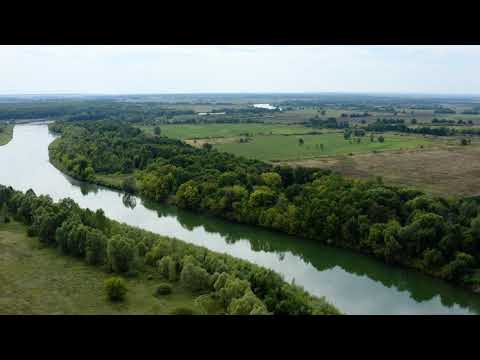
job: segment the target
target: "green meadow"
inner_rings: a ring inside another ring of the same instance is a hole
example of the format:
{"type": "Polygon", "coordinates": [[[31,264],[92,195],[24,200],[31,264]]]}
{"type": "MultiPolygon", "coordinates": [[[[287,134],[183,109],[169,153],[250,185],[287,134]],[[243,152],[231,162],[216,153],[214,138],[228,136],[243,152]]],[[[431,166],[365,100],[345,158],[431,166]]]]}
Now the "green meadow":
{"type": "Polygon", "coordinates": [[[26,236],[26,227],[22,224],[13,221],[6,224],[0,222],[0,314],[169,314],[177,308],[188,308],[195,309],[195,299],[198,295],[186,290],[178,283],[171,283],[172,293],[168,295],[155,296],[155,291],[159,283],[156,274],[150,281],[145,273],[137,277],[125,278],[128,290],[125,301],[120,303],[113,303],[107,300],[104,287],[104,281],[113,275],[106,272],[100,268],[88,265],[80,259],[62,255],[55,249],[43,246],[37,238],[26,236]]]}
{"type": "MultiPolygon", "coordinates": [[[[243,124],[192,124],[170,125],[161,125],[161,135],[178,139],[209,138],[234,137],[243,136],[248,133],[253,136],[259,135],[282,134],[298,134],[310,132],[313,129],[298,125],[269,124],[255,123],[247,123],[243,124]]],[[[144,131],[149,134],[153,134],[154,126],[138,126],[144,131]]]]}
{"type": "Polygon", "coordinates": [[[383,134],[385,142],[378,142],[378,135],[375,135],[375,140],[371,143],[369,134],[361,138],[361,142],[357,143],[355,137],[350,141],[344,139],[343,133],[328,132],[320,135],[304,135],[284,136],[280,135],[264,136],[257,136],[247,143],[233,142],[214,145],[217,150],[232,153],[241,156],[263,160],[297,160],[316,157],[361,153],[373,151],[379,151],[416,148],[422,145],[426,146],[433,143],[433,141],[422,137],[414,136],[402,136],[389,133],[383,134]],[[300,139],[303,139],[303,144],[298,143],[300,139]]]}

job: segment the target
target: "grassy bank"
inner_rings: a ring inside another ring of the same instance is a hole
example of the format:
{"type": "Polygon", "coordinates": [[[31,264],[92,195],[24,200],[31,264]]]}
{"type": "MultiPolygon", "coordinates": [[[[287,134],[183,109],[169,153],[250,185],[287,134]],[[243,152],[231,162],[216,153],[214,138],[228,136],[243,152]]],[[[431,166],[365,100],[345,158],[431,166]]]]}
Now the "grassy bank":
{"type": "Polygon", "coordinates": [[[153,296],[160,280],[155,275],[151,280],[147,280],[147,273],[133,278],[125,278],[128,290],[124,303],[113,303],[107,300],[104,288],[104,281],[112,275],[99,268],[91,266],[76,258],[61,255],[57,250],[44,245],[35,237],[27,237],[26,226],[17,222],[11,222],[7,224],[0,223],[0,314],[169,314],[176,308],[182,307],[195,308],[195,299],[198,295],[194,294],[177,283],[172,283],[172,293],[161,297],[153,296]]]}
{"type": "Polygon", "coordinates": [[[281,276],[272,271],[228,255],[219,253],[175,239],[162,236],[106,218],[101,210],[94,212],[80,208],[68,198],[55,204],[48,196],[36,196],[32,190],[22,193],[0,185],[0,266],[1,292],[0,305],[4,302],[5,313],[105,313],[165,314],[174,313],[179,309],[196,314],[232,314],[236,315],[271,314],[337,314],[338,310],[323,299],[314,297],[295,285],[286,283],[281,276]],[[104,281],[113,275],[120,276],[127,280],[127,300],[120,305],[105,303],[104,281]],[[168,295],[154,295],[167,286],[168,295]],[[15,300],[22,299],[33,299],[25,302],[15,300]],[[17,222],[7,222],[12,218],[17,222]]]}
{"type": "Polygon", "coordinates": [[[10,142],[13,136],[13,129],[14,125],[0,125],[0,146],[5,145],[10,142]]]}

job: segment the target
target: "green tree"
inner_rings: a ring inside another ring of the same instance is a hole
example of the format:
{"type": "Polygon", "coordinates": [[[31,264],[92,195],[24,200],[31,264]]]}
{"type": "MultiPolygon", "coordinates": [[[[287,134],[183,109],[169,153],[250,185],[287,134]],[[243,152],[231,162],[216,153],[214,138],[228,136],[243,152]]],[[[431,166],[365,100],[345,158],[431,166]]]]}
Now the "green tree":
{"type": "Polygon", "coordinates": [[[264,303],[248,288],[242,297],[233,299],[228,307],[228,313],[232,315],[267,315],[268,311],[264,303]]]}
{"type": "Polygon", "coordinates": [[[195,181],[190,180],[179,186],[176,195],[176,200],[179,207],[191,209],[195,209],[199,206],[201,199],[200,192],[197,185],[195,181]]]}
{"type": "Polygon", "coordinates": [[[188,288],[193,291],[201,291],[208,290],[210,286],[210,277],[206,270],[199,266],[187,261],[183,266],[180,276],[181,282],[188,288]]]}
{"type": "Polygon", "coordinates": [[[121,235],[116,235],[108,240],[107,247],[107,258],[110,269],[114,271],[114,272],[123,273],[127,272],[132,269],[134,263],[135,253],[135,248],[131,242],[128,239],[121,235]]]}
{"type": "Polygon", "coordinates": [[[134,177],[132,176],[127,176],[122,182],[122,188],[125,192],[130,194],[135,193],[136,189],[136,181],[134,177]]]}

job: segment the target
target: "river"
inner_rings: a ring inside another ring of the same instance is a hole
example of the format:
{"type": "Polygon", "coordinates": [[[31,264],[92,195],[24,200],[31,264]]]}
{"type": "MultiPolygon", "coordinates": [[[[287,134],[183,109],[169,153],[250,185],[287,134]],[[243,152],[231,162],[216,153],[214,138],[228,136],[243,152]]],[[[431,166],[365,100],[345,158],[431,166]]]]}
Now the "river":
{"type": "Polygon", "coordinates": [[[80,182],[63,174],[50,164],[48,158],[48,146],[55,138],[44,124],[15,125],[12,142],[0,147],[0,183],[24,191],[31,188],[38,194],[48,194],[55,200],[70,197],[82,207],[94,210],[102,208],[108,217],[164,235],[173,237],[247,260],[272,269],[283,275],[287,281],[293,280],[314,295],[325,297],[342,311],[348,314],[480,314],[480,296],[438,280],[425,276],[414,271],[388,266],[372,258],[341,249],[323,246],[302,238],[284,235],[260,228],[231,223],[222,220],[177,209],[173,206],[153,204],[136,197],[127,198],[120,192],[80,182]]]}

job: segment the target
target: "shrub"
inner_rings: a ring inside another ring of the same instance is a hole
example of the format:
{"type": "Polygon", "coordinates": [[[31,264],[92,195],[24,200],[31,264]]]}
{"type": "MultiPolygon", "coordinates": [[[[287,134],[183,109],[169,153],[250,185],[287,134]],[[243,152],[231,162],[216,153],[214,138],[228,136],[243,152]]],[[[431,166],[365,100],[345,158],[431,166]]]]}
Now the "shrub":
{"type": "Polygon", "coordinates": [[[162,283],[157,286],[155,294],[158,296],[159,295],[166,295],[171,293],[172,291],[172,287],[170,284],[164,283],[162,283]]]}
{"type": "Polygon", "coordinates": [[[122,278],[116,277],[111,277],[105,281],[105,286],[107,294],[108,299],[111,301],[123,301],[125,297],[127,290],[126,284],[124,280],[122,278]]]}
{"type": "Polygon", "coordinates": [[[32,237],[36,235],[36,233],[34,227],[31,226],[27,228],[27,235],[28,237],[32,237]]]}

